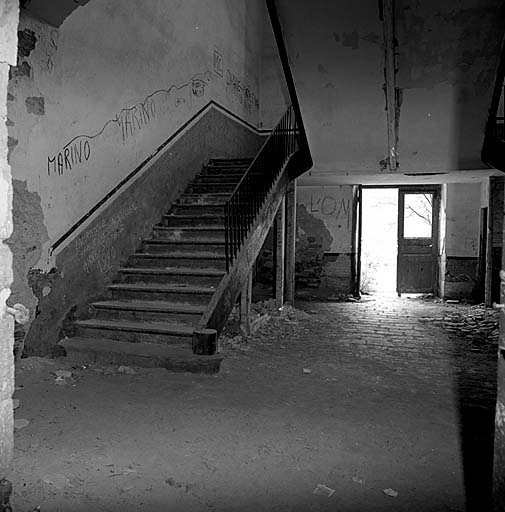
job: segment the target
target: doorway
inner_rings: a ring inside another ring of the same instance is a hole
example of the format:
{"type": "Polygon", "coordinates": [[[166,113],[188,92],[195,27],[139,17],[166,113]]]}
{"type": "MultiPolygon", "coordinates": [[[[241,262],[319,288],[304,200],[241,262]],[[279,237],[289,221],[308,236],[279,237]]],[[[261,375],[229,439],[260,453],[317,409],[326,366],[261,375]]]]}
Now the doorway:
{"type": "Polygon", "coordinates": [[[391,186],[393,187],[362,187],[361,200],[361,257],[360,293],[398,294],[409,293],[437,293],[438,247],[438,227],[439,187],[391,186]]]}

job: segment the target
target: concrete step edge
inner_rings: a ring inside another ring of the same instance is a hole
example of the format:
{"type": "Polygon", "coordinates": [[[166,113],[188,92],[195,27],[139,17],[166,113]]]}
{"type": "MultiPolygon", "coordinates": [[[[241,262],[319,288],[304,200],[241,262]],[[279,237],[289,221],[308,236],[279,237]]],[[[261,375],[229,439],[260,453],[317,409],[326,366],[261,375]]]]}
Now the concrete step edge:
{"type": "Polygon", "coordinates": [[[167,313],[180,313],[200,315],[205,311],[205,307],[201,305],[178,303],[180,302],[174,303],[163,301],[98,301],[91,304],[94,308],[99,309],[130,311],[158,312],[167,313]]]}
{"type": "Polygon", "coordinates": [[[195,327],[171,322],[137,322],[118,320],[116,321],[110,320],[90,319],[88,320],[77,320],[74,322],[76,326],[90,328],[119,331],[156,334],[162,334],[187,337],[192,337],[195,327]]]}
{"type": "Polygon", "coordinates": [[[106,286],[109,289],[115,290],[144,291],[175,293],[181,293],[196,294],[211,295],[215,292],[215,288],[205,287],[199,287],[188,285],[165,285],[159,284],[129,283],[131,284],[123,283],[117,283],[106,286]]]}

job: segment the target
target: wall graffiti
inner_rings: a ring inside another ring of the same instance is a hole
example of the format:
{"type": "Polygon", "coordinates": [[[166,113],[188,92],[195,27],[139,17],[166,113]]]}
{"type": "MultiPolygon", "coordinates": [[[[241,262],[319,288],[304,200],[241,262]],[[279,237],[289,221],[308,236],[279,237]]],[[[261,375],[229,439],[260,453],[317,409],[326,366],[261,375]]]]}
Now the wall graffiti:
{"type": "Polygon", "coordinates": [[[71,171],[76,167],[88,164],[93,157],[95,139],[101,136],[109,136],[113,134],[119,142],[125,145],[147,127],[157,118],[168,114],[170,108],[177,108],[190,102],[204,99],[208,95],[207,91],[209,84],[217,79],[224,87],[225,92],[233,95],[245,109],[250,114],[254,109],[259,110],[259,98],[247,81],[225,65],[223,54],[214,49],[212,59],[212,72],[208,70],[194,74],[186,83],[178,85],[173,84],[166,89],[158,89],[150,94],[142,101],[130,107],[123,108],[114,118],[108,120],[99,131],[93,134],[82,134],[74,136],[70,141],[63,145],[59,151],[47,156],[47,176],[61,176],[71,171]]]}
{"type": "Polygon", "coordinates": [[[334,218],[335,220],[344,219],[347,223],[349,229],[351,216],[350,213],[351,209],[350,199],[342,198],[336,198],[332,196],[317,196],[311,195],[310,200],[309,213],[319,213],[324,216],[328,216],[334,218]]]}
{"type": "Polygon", "coordinates": [[[66,171],[70,170],[76,165],[88,160],[91,154],[91,148],[89,140],[85,140],[79,139],[66,146],[56,155],[52,157],[48,156],[47,159],[47,171],[49,176],[52,174],[57,174],[60,176],[66,171]]]}
{"type": "Polygon", "coordinates": [[[77,166],[86,163],[92,155],[92,145],[94,140],[103,135],[109,127],[115,128],[119,141],[124,144],[136,136],[155,119],[158,114],[166,114],[169,105],[177,107],[186,103],[186,97],[191,96],[197,98],[203,98],[208,84],[211,80],[212,75],[208,70],[194,75],[189,81],[180,85],[172,85],[166,89],[158,89],[146,97],[143,101],[132,106],[121,110],[113,119],[108,120],[98,132],[90,135],[82,134],[76,136],[64,145],[58,153],[47,156],[47,170],[48,176],[60,176],[77,166]],[[169,98],[175,94],[174,102],[170,103],[169,98]]]}
{"type": "Polygon", "coordinates": [[[115,262],[116,253],[112,244],[117,239],[126,228],[124,220],[139,209],[138,204],[132,203],[125,208],[107,219],[103,219],[95,226],[79,236],[76,241],[77,250],[85,253],[83,260],[83,268],[84,272],[89,274],[93,268],[97,268],[101,272],[108,272],[112,267],[115,262]]]}
{"type": "Polygon", "coordinates": [[[122,141],[125,142],[128,137],[132,137],[138,133],[142,128],[151,122],[151,120],[155,118],[156,110],[155,100],[151,97],[149,97],[142,103],[140,103],[131,108],[122,110],[116,119],[120,130],[122,141]]]}

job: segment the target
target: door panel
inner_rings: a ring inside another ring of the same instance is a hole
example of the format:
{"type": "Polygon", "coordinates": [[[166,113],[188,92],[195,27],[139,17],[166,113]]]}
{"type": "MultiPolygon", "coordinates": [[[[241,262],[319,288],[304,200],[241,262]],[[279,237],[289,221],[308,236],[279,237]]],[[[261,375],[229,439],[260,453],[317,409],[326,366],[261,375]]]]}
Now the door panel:
{"type": "Polygon", "coordinates": [[[410,187],[399,187],[398,214],[398,248],[397,271],[397,293],[433,293],[435,289],[437,262],[437,247],[438,225],[437,219],[438,207],[438,189],[414,189],[410,187]]]}

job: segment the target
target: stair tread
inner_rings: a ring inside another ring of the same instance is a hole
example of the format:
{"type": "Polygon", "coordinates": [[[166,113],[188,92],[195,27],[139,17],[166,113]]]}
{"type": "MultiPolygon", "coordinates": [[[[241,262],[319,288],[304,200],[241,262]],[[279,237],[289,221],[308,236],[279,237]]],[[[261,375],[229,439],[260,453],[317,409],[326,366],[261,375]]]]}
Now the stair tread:
{"type": "Polygon", "coordinates": [[[97,337],[92,338],[76,336],[62,340],[59,344],[65,348],[71,348],[78,351],[84,350],[94,352],[114,352],[132,355],[139,357],[151,358],[188,360],[195,361],[199,360],[205,362],[215,359],[222,360],[223,356],[218,354],[209,356],[194,355],[191,348],[183,345],[164,344],[141,342],[134,343],[130,342],[113,340],[107,338],[97,337]]]}
{"type": "Polygon", "coordinates": [[[216,288],[212,287],[205,287],[194,285],[178,284],[148,283],[117,283],[106,286],[107,288],[117,290],[134,290],[143,291],[147,290],[160,291],[171,291],[192,293],[213,294],[216,288]]]}
{"type": "Polygon", "coordinates": [[[187,219],[205,219],[210,218],[214,219],[219,218],[217,219],[224,218],[224,214],[209,213],[205,213],[179,214],[171,213],[169,214],[164,214],[163,217],[169,219],[180,219],[178,220],[187,219]]]}
{"type": "Polygon", "coordinates": [[[117,330],[125,330],[133,332],[145,332],[165,334],[172,334],[184,336],[192,336],[195,328],[186,324],[173,322],[146,322],[142,321],[112,320],[90,319],[88,320],[76,320],[75,324],[82,327],[87,327],[117,330]]]}
{"type": "Polygon", "coordinates": [[[202,268],[184,267],[121,267],[118,272],[129,273],[149,274],[180,275],[212,276],[222,276],[226,273],[221,270],[209,268],[209,269],[202,268]]]}
{"type": "Polygon", "coordinates": [[[208,238],[204,238],[183,240],[177,239],[179,240],[173,240],[166,238],[161,238],[157,239],[153,238],[154,239],[144,239],[142,242],[152,244],[170,245],[174,244],[187,245],[210,244],[220,244],[224,245],[225,241],[221,238],[216,239],[208,238]]]}
{"type": "Polygon", "coordinates": [[[144,301],[140,300],[130,301],[111,300],[109,301],[100,301],[92,303],[93,306],[97,308],[126,310],[145,311],[182,313],[195,314],[203,314],[206,308],[204,305],[180,303],[181,302],[153,301],[144,301]]]}
{"type": "Polygon", "coordinates": [[[176,251],[178,252],[162,253],[147,253],[149,252],[141,253],[138,252],[133,254],[134,257],[137,257],[149,259],[163,258],[200,259],[225,260],[226,256],[219,253],[208,252],[206,251],[195,252],[193,251],[176,251]]]}
{"type": "Polygon", "coordinates": [[[155,231],[156,230],[169,231],[173,230],[180,231],[199,231],[203,230],[208,231],[222,231],[225,229],[224,225],[200,225],[198,226],[154,226],[155,231]]]}

